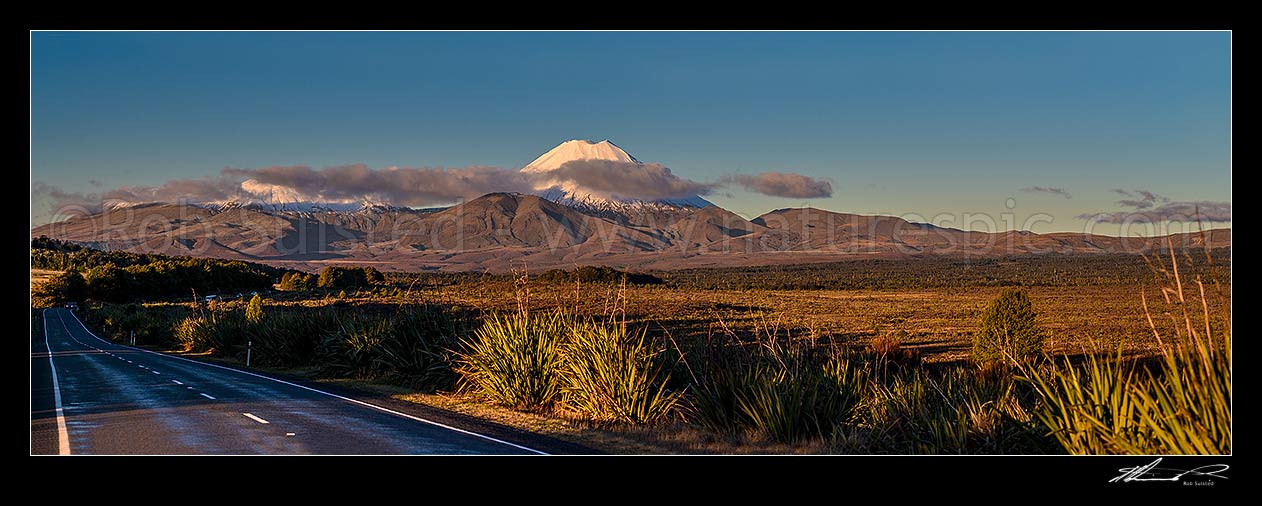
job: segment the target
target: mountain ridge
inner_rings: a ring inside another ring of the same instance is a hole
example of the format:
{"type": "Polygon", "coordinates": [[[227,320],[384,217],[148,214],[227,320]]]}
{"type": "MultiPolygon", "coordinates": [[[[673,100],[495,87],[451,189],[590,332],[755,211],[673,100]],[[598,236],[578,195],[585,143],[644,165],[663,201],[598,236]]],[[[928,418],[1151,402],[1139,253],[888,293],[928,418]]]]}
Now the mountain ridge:
{"type": "Polygon", "coordinates": [[[1230,228],[1149,238],[1126,238],[1075,233],[1037,234],[1023,231],[975,232],[910,222],[897,217],[848,214],[809,208],[778,209],[748,220],[718,206],[643,208],[637,213],[609,216],[521,193],[491,193],[450,208],[418,210],[381,206],[348,211],[283,211],[251,206],[215,209],[192,205],[153,203],[112,210],[33,228],[31,234],[127,251],[249,260],[313,271],[331,263],[358,263],[390,270],[480,270],[502,272],[521,266],[537,269],[595,265],[644,269],[660,269],[825,262],[861,258],[902,258],[928,256],[992,257],[1005,255],[1143,253],[1173,242],[1175,247],[1230,247],[1230,228]]]}

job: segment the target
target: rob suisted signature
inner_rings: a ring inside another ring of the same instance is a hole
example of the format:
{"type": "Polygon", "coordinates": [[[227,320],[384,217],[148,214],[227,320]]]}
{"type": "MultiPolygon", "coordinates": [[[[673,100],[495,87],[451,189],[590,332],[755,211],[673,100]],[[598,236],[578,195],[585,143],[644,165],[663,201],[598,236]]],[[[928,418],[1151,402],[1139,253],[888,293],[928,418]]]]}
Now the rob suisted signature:
{"type": "Polygon", "coordinates": [[[1220,474],[1230,468],[1225,464],[1211,464],[1187,470],[1157,467],[1163,458],[1159,458],[1149,464],[1142,466],[1123,468],[1119,469],[1122,474],[1110,480],[1109,483],[1124,482],[1172,482],[1181,481],[1186,477],[1190,479],[1203,478],[1209,479],[1216,478],[1227,479],[1227,477],[1220,474]]]}

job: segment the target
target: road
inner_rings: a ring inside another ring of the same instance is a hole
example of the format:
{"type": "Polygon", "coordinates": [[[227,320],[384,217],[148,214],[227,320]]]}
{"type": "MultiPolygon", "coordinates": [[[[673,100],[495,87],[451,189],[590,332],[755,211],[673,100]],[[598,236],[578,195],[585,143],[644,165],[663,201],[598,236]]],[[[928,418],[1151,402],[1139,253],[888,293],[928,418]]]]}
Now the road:
{"type": "Polygon", "coordinates": [[[392,408],[254,373],[115,344],[94,336],[69,309],[51,309],[44,311],[45,340],[32,339],[32,454],[344,454],[544,454],[527,446],[434,421],[392,408]]]}

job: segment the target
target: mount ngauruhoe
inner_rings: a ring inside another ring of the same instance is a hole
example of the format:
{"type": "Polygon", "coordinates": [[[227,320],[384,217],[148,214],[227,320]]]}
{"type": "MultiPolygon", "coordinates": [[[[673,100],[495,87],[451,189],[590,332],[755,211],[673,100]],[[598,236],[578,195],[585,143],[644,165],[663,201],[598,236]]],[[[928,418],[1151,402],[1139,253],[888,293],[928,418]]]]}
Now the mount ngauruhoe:
{"type": "MultiPolygon", "coordinates": [[[[657,269],[822,262],[858,258],[892,258],[937,255],[960,256],[992,256],[1034,254],[1140,253],[1173,241],[1175,246],[1230,247],[1230,229],[1153,238],[1124,238],[1074,233],[973,232],[909,222],[896,217],[843,214],[811,208],[779,209],[748,221],[695,195],[651,200],[628,199],[539,176],[535,195],[495,192],[448,208],[422,210],[379,205],[290,207],[257,203],[243,205],[147,203],[116,208],[35,228],[32,237],[43,235],[112,250],[241,259],[314,270],[330,263],[356,263],[394,270],[487,270],[499,272],[524,267],[532,271],[581,265],[606,265],[634,269],[657,269]]],[[[521,169],[542,176],[577,160],[614,162],[634,169],[641,163],[612,142],[566,141],[521,169]]]]}

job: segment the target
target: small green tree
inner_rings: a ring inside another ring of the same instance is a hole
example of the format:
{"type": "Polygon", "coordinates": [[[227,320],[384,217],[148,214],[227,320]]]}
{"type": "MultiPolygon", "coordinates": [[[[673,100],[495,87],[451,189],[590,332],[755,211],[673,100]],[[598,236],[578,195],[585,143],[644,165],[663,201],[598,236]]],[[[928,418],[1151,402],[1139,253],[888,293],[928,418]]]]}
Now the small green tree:
{"type": "Polygon", "coordinates": [[[111,262],[90,268],[84,277],[87,285],[88,296],[95,299],[110,301],[120,301],[128,298],[128,273],[111,262]]]}
{"type": "Polygon", "coordinates": [[[87,294],[87,285],[82,275],[76,271],[67,271],[53,276],[40,285],[36,285],[32,291],[33,299],[38,299],[41,307],[63,304],[67,302],[82,300],[87,294]]]}
{"type": "Polygon", "coordinates": [[[283,291],[293,291],[293,276],[295,273],[291,271],[286,271],[282,276],[280,280],[278,288],[283,291]]]}
{"type": "Polygon", "coordinates": [[[1004,290],[983,312],[979,324],[979,328],[974,337],[972,357],[975,362],[992,362],[999,361],[1012,363],[1024,360],[1041,353],[1045,334],[1036,324],[1036,314],[1027,293],[1024,289],[1008,289],[1004,290]]]}
{"type": "Polygon", "coordinates": [[[254,294],[246,307],[245,316],[248,322],[252,324],[257,324],[261,322],[264,316],[262,305],[262,299],[260,295],[254,294]]]}
{"type": "Polygon", "coordinates": [[[300,272],[287,272],[282,276],[279,289],[283,291],[303,291],[311,289],[314,282],[314,276],[300,272]]]}
{"type": "Polygon", "coordinates": [[[321,288],[355,288],[368,285],[368,279],[364,269],[357,267],[329,266],[322,270],[318,279],[318,286],[321,288]]]}

